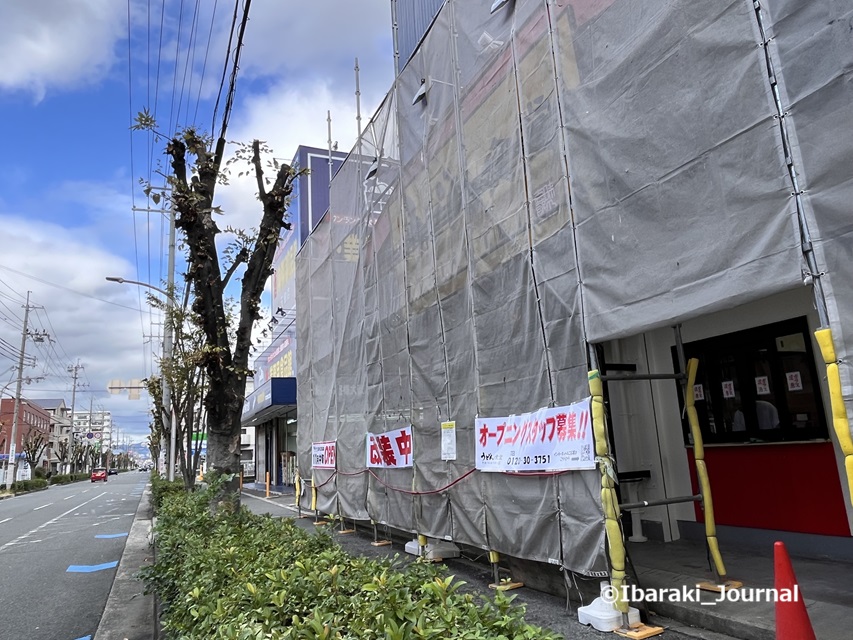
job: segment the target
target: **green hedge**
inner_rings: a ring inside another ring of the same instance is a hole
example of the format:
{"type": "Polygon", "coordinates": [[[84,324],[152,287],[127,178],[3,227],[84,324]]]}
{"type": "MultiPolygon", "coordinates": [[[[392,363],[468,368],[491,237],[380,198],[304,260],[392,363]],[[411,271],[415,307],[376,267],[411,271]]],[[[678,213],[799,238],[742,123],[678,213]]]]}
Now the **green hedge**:
{"type": "Polygon", "coordinates": [[[158,472],[152,471],[150,475],[151,483],[151,496],[150,500],[155,512],[158,512],[165,497],[172,495],[180,495],[186,493],[185,487],[182,479],[177,479],[171,482],[161,477],[158,472]]]}
{"type": "Polygon", "coordinates": [[[12,492],[23,492],[36,490],[46,488],[48,485],[48,481],[41,478],[35,478],[28,480],[23,480],[12,483],[11,488],[12,492]]]}
{"type": "Polygon", "coordinates": [[[511,598],[499,591],[488,601],[459,590],[463,583],[443,574],[438,566],[418,560],[405,566],[397,560],[374,560],[347,555],[327,533],[307,533],[290,521],[256,516],[243,509],[233,514],[210,514],[210,489],[187,494],[182,492],[162,497],[158,519],[156,564],[143,570],[142,577],[160,599],[163,612],[162,621],[166,636],[188,640],[236,639],[347,639],[390,640],[429,639],[556,640],[561,636],[524,623],[524,608],[511,604],[511,598]]]}
{"type": "Polygon", "coordinates": [[[73,482],[81,481],[90,479],[90,474],[86,473],[76,473],[72,474],[63,474],[53,475],[50,479],[50,485],[60,485],[69,484],[73,482]]]}

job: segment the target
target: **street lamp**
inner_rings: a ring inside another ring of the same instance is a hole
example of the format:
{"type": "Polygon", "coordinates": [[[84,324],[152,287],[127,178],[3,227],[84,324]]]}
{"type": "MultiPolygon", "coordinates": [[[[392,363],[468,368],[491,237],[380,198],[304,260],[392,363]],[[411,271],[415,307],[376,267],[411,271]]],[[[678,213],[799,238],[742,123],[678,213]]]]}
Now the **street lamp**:
{"type": "MultiPolygon", "coordinates": [[[[168,361],[172,358],[173,328],[172,323],[177,304],[172,294],[156,286],[144,282],[126,279],[119,277],[106,277],[107,281],[123,284],[131,284],[151,289],[161,293],[167,298],[170,312],[167,316],[165,326],[162,357],[163,361],[168,361]]],[[[170,443],[167,475],[168,481],[173,481],[176,458],[176,426],[171,404],[171,388],[165,375],[162,376],[163,385],[162,394],[163,416],[164,423],[168,422],[170,426],[170,443]]]]}

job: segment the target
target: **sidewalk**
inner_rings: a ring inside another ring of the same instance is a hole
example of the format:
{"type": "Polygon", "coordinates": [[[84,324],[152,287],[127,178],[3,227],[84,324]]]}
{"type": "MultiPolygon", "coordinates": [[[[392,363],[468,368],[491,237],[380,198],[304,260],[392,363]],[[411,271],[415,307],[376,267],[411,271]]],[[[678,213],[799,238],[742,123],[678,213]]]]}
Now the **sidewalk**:
{"type": "MultiPolygon", "coordinates": [[[[853,637],[853,563],[800,557],[792,554],[790,559],[816,635],[819,640],[848,640],[853,637]]],[[[642,543],[629,543],[628,551],[637,571],[640,586],[645,589],[693,589],[697,582],[711,578],[704,544],[685,540],[668,543],[650,541],[642,543]]],[[[658,613],[683,622],[747,640],[773,640],[775,636],[775,605],[771,602],[723,602],[705,605],[688,602],[661,602],[650,607],[658,613]]],[[[742,581],[745,589],[774,587],[774,564],[772,544],[758,549],[727,543],[721,547],[729,578],[742,581]]],[[[719,598],[717,594],[705,592],[701,602],[713,602],[719,598]]]]}
{"type": "Polygon", "coordinates": [[[157,640],[159,633],[157,621],[156,601],[153,595],[144,595],[144,583],[137,578],[138,570],[154,561],[154,547],[149,544],[152,525],[152,509],[150,503],[150,485],[147,485],[140,500],[106,605],[104,612],[93,640],[157,640]]]}
{"type": "MultiPolygon", "coordinates": [[[[139,569],[153,560],[153,548],[148,543],[152,523],[149,502],[150,491],[146,489],[138,507],[95,640],[156,640],[158,636],[155,597],[143,595],[144,586],[136,577],[139,569]]],[[[688,602],[660,602],[648,607],[660,617],[652,621],[670,629],[663,637],[690,637],[714,639],[771,640],[775,639],[775,610],[772,602],[721,602],[710,606],[688,602]]],[[[853,564],[792,556],[792,563],[818,640],[848,640],[853,636],[850,627],[853,616],[853,564]]],[[[683,540],[674,543],[650,542],[629,544],[628,549],[643,589],[693,589],[698,581],[708,579],[710,575],[703,543],[683,540]]],[[[774,576],[772,548],[759,550],[726,544],[723,551],[730,578],[743,581],[746,588],[773,588],[774,576]]],[[[567,612],[565,599],[528,589],[513,592],[526,604],[533,623],[547,625],[566,617],[575,621],[571,638],[611,636],[576,626],[576,612],[567,612]]],[[[352,536],[340,536],[341,543],[353,553],[369,556],[402,552],[397,542],[391,547],[372,547],[369,532],[362,531],[352,536]]],[[[468,583],[490,582],[490,569],[485,565],[462,558],[446,562],[453,571],[472,576],[468,583]]],[[[292,487],[274,487],[266,501],[286,509],[291,517],[296,517],[292,487]]],[[[265,499],[266,488],[261,484],[244,486],[244,493],[265,499]]],[[[312,517],[295,520],[302,529],[316,530],[312,517]]],[[[719,598],[715,593],[703,593],[701,602],[711,602],[719,598]]]]}
{"type": "MultiPolygon", "coordinates": [[[[736,638],[744,640],[775,640],[775,605],[771,602],[746,602],[740,601],[706,605],[689,602],[659,602],[648,607],[654,615],[652,621],[684,636],[710,638],[736,638]]],[[[792,555],[791,560],[818,640],[850,640],[853,636],[851,628],[853,617],[853,564],[823,559],[812,559],[792,555]]],[[[646,589],[680,589],[695,590],[696,584],[711,577],[703,542],[683,540],[672,543],[650,541],[643,543],[629,543],[628,550],[639,577],[639,587],[646,589]]],[[[774,584],[773,544],[764,550],[725,543],[722,552],[731,578],[743,581],[745,588],[772,588],[774,584]]],[[[363,530],[355,536],[340,536],[338,540],[351,552],[366,555],[401,552],[399,540],[392,547],[370,548],[370,533],[363,530]]],[[[529,588],[515,592],[536,612],[539,607],[540,593],[529,588]]],[[[279,495],[272,493],[267,502],[287,506],[293,503],[293,495],[279,495]]],[[[303,519],[295,520],[299,526],[308,530],[315,528],[312,514],[303,509],[303,519]]],[[[463,565],[474,564],[463,559],[447,561],[447,565],[455,572],[463,565]]],[[[576,611],[566,612],[564,595],[557,616],[568,616],[577,621],[576,611]]],[[[719,598],[718,594],[703,591],[700,601],[710,603],[719,598]]],[[[486,583],[490,581],[489,567],[481,563],[477,564],[486,583]]],[[[264,491],[244,487],[245,493],[260,497],[264,497],[264,491]]],[[[477,567],[463,567],[475,576],[477,567]]],[[[296,516],[296,508],[290,507],[291,518],[296,516]]],[[[596,637],[607,638],[610,634],[598,633],[596,637]]],[[[661,637],[674,637],[670,631],[661,637]]]]}

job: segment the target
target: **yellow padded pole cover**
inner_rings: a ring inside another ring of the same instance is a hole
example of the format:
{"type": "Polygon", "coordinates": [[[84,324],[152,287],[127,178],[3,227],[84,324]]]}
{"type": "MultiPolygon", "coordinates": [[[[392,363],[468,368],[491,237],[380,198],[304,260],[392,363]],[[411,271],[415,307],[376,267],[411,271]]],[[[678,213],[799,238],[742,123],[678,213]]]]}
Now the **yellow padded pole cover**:
{"type": "MultiPolygon", "coordinates": [[[[623,613],[628,613],[629,603],[622,597],[625,574],[625,559],[626,555],[622,530],[618,521],[619,514],[618,501],[613,480],[607,473],[607,463],[599,461],[599,469],[601,476],[601,490],[602,508],[605,519],[605,528],[611,568],[611,584],[614,588],[614,608],[623,613]]],[[[603,384],[598,370],[591,370],[588,375],[591,398],[592,423],[597,457],[605,457],[609,454],[603,398],[603,384]]]]}
{"type": "Polygon", "coordinates": [[[712,496],[710,483],[704,458],[704,445],[697,413],[695,408],[693,391],[699,363],[697,359],[693,358],[687,362],[687,383],[685,389],[685,405],[687,409],[688,422],[694,442],[694,458],[697,475],[703,500],[705,519],[706,538],[709,551],[717,572],[721,580],[725,578],[726,572],[717,540],[712,496]]]}
{"type": "Polygon", "coordinates": [[[830,397],[833,428],[845,459],[844,467],[851,503],[853,505],[853,435],[851,435],[850,425],[843,396],[837,359],[830,327],[815,331],[815,336],[821,351],[822,356],[826,365],[827,379],[830,397]]]}

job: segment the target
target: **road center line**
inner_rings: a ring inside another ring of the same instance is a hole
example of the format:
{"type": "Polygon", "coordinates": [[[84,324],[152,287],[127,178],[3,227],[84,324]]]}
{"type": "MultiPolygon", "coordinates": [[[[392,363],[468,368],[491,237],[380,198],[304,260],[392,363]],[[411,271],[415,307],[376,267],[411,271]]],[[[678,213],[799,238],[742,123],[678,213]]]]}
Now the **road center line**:
{"type": "Polygon", "coordinates": [[[72,494],[67,497],[63,498],[63,500],[67,500],[72,498],[75,497],[76,494],[72,494]]]}
{"type": "Polygon", "coordinates": [[[54,503],[47,503],[47,504],[37,507],[33,509],[34,511],[42,509],[53,504],[54,503]]]}
{"type": "Polygon", "coordinates": [[[30,531],[20,536],[15,540],[7,543],[0,547],[0,553],[1,553],[17,542],[39,531],[49,525],[59,520],[63,517],[96,500],[106,494],[104,493],[99,494],[85,502],[72,508],[56,517],[42,524],[30,531]]]}
{"type": "Polygon", "coordinates": [[[0,520],[0,524],[2,524],[11,520],[13,518],[9,517],[2,520],[0,520]]]}

